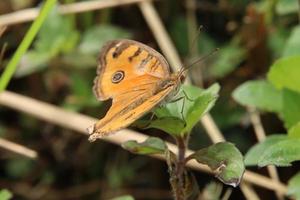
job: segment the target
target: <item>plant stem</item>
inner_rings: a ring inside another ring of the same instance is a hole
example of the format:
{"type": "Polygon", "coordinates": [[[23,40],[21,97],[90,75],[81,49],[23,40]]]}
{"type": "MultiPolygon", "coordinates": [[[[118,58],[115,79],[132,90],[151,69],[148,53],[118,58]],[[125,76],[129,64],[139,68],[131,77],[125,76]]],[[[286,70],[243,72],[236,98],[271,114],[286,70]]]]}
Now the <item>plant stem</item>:
{"type": "Polygon", "coordinates": [[[178,200],[183,200],[185,199],[184,188],[184,179],[183,174],[185,166],[185,161],[186,143],[186,139],[182,137],[178,137],[177,136],[176,141],[178,148],[178,158],[176,164],[175,174],[174,175],[176,179],[177,184],[175,184],[175,187],[177,188],[173,188],[173,190],[175,194],[175,199],[178,200]]]}

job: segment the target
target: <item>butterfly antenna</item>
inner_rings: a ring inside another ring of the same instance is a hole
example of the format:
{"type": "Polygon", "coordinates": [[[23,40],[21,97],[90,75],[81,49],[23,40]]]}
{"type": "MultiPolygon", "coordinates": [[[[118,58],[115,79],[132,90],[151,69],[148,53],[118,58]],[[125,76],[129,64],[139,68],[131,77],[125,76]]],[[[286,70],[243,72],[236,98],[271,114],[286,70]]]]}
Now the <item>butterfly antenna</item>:
{"type": "Polygon", "coordinates": [[[192,49],[192,53],[194,49],[195,50],[197,43],[198,45],[197,39],[198,39],[202,29],[203,29],[203,25],[200,25],[198,28],[196,33],[197,33],[194,37],[191,44],[192,44],[191,51],[192,49]]]}
{"type": "Polygon", "coordinates": [[[215,49],[209,53],[201,57],[193,62],[189,65],[185,67],[182,67],[180,74],[181,74],[186,71],[194,65],[198,63],[203,61],[209,57],[213,55],[219,51],[219,48],[217,48],[215,49]]]}

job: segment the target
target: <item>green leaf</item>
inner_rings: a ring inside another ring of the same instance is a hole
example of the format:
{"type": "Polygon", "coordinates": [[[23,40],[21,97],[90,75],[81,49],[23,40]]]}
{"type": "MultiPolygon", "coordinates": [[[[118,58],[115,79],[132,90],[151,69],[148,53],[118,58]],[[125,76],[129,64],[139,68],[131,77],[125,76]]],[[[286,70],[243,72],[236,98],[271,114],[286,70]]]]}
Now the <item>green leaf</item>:
{"type": "Polygon", "coordinates": [[[170,134],[176,136],[189,133],[202,116],[210,110],[214,104],[218,96],[219,86],[218,84],[214,84],[209,88],[205,90],[192,86],[182,86],[182,89],[177,96],[185,98],[185,100],[181,99],[172,103],[169,103],[163,107],[158,108],[154,110],[155,114],[159,118],[150,123],[149,127],[154,127],[166,131],[170,134]],[[186,93],[188,97],[184,97],[186,93]],[[181,112],[183,107],[183,115],[181,112]],[[185,94],[181,91],[184,90],[185,94]],[[151,124],[154,123],[154,125],[151,124]]]}
{"type": "Polygon", "coordinates": [[[128,195],[123,195],[125,196],[116,197],[110,200],[134,200],[134,198],[132,196],[128,195]]]}
{"type": "Polygon", "coordinates": [[[271,67],[270,71],[268,73],[268,80],[276,87],[280,89],[285,88],[298,92],[300,92],[300,80],[299,76],[300,72],[300,56],[290,56],[292,57],[288,57],[277,60],[271,67]]]}
{"type": "Polygon", "coordinates": [[[220,52],[218,53],[219,57],[215,60],[215,62],[210,69],[210,74],[215,77],[223,77],[227,75],[235,69],[245,58],[246,54],[246,50],[243,48],[234,43],[230,43],[230,44],[220,48],[220,52]]]}
{"type": "Polygon", "coordinates": [[[267,37],[268,42],[268,46],[271,51],[269,52],[271,53],[273,58],[278,58],[282,55],[284,48],[283,48],[286,44],[286,42],[289,36],[289,33],[287,29],[279,27],[276,27],[276,29],[269,32],[268,39],[267,37]]]}
{"type": "Polygon", "coordinates": [[[140,143],[139,143],[136,141],[131,140],[124,143],[122,145],[123,148],[133,153],[145,155],[154,154],[164,154],[167,148],[165,142],[160,139],[156,137],[148,137],[144,142],[140,143]]]}
{"type": "Polygon", "coordinates": [[[286,43],[285,48],[284,46],[283,56],[287,56],[300,55],[300,27],[299,25],[294,27],[289,38],[286,43]]]}
{"type": "Polygon", "coordinates": [[[258,165],[261,155],[263,155],[264,152],[273,145],[277,143],[286,139],[287,137],[287,136],[282,134],[278,134],[276,135],[272,135],[268,137],[263,141],[255,145],[249,150],[245,156],[245,160],[244,161],[246,166],[251,166],[258,165]]]}
{"type": "Polygon", "coordinates": [[[83,34],[83,38],[79,46],[79,50],[81,53],[88,54],[98,54],[100,49],[107,41],[115,39],[124,38],[130,38],[131,34],[127,31],[116,26],[109,25],[107,24],[108,25],[103,25],[93,26],[83,34]]]}
{"type": "Polygon", "coordinates": [[[245,106],[251,106],[256,107],[263,110],[274,112],[280,112],[281,110],[282,102],[282,98],[281,91],[280,91],[275,88],[269,83],[267,81],[261,80],[259,81],[248,81],[244,83],[234,90],[233,94],[232,94],[234,99],[239,103],[245,106]]]}
{"type": "Polygon", "coordinates": [[[11,199],[13,195],[12,194],[9,190],[5,189],[1,189],[0,192],[0,199],[3,200],[7,200],[11,199]]]}
{"type": "Polygon", "coordinates": [[[70,52],[76,46],[79,39],[79,34],[76,30],[73,23],[72,18],[65,16],[60,15],[55,8],[50,14],[41,28],[40,32],[39,32],[37,40],[34,45],[35,49],[39,52],[46,52],[53,57],[57,55],[61,52],[70,52]]]}
{"type": "Polygon", "coordinates": [[[55,8],[48,16],[41,28],[34,43],[34,49],[30,51],[23,56],[19,67],[16,72],[16,76],[19,77],[25,76],[37,71],[39,71],[45,68],[48,61],[61,53],[69,52],[75,48],[79,39],[79,33],[75,29],[73,24],[71,18],[65,16],[59,15],[55,8]]]}
{"type": "Polygon", "coordinates": [[[296,124],[296,123],[300,121],[300,93],[295,92],[287,89],[284,89],[282,93],[283,95],[283,101],[282,116],[284,120],[285,124],[286,127],[289,128],[296,124]]]}
{"type": "Polygon", "coordinates": [[[263,167],[267,165],[286,166],[291,166],[291,162],[300,160],[300,139],[292,139],[288,138],[278,142],[272,145],[264,151],[260,158],[258,162],[258,166],[263,167]]]}
{"type": "Polygon", "coordinates": [[[280,15],[284,15],[288,14],[297,13],[298,11],[298,4],[297,0],[279,0],[281,1],[277,1],[275,9],[278,14],[280,15]]]}
{"type": "Polygon", "coordinates": [[[296,124],[288,130],[288,136],[291,138],[300,138],[300,122],[299,122],[296,124]]]}
{"type": "Polygon", "coordinates": [[[22,56],[19,66],[15,74],[13,75],[16,77],[23,77],[31,74],[35,72],[41,71],[43,69],[47,66],[46,63],[50,60],[51,56],[47,53],[44,53],[33,50],[30,50],[22,56]]]}
{"type": "Polygon", "coordinates": [[[208,165],[212,170],[217,170],[217,177],[224,183],[235,187],[239,184],[245,170],[244,162],[243,161],[243,157],[239,150],[236,148],[234,144],[227,142],[222,142],[215,144],[197,151],[194,154],[190,155],[200,163],[208,165]]]}
{"type": "Polygon", "coordinates": [[[159,118],[152,121],[150,123],[146,128],[155,128],[160,129],[166,132],[171,134],[172,135],[180,135],[182,129],[183,130],[185,126],[185,125],[184,121],[180,119],[173,117],[165,117],[163,118],[159,118]]]}
{"type": "Polygon", "coordinates": [[[287,195],[288,195],[292,198],[296,200],[300,200],[300,172],[299,172],[291,178],[288,183],[288,188],[287,195]]]}
{"type": "Polygon", "coordinates": [[[201,96],[196,99],[193,103],[193,105],[188,108],[187,113],[185,118],[186,120],[186,126],[184,130],[183,129],[183,133],[187,133],[191,131],[191,130],[200,119],[214,106],[216,101],[218,97],[218,93],[220,89],[220,87],[218,84],[214,84],[203,92],[201,96]]]}

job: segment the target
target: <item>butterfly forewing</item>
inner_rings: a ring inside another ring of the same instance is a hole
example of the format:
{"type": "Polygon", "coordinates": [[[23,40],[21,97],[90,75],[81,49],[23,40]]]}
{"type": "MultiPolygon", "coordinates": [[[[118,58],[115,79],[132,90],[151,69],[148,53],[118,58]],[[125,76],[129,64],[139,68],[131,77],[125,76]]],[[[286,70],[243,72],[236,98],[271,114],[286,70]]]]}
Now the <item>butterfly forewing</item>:
{"type": "Polygon", "coordinates": [[[95,80],[94,91],[96,97],[100,100],[112,99],[112,105],[106,115],[93,126],[89,130],[91,141],[116,131],[129,125],[144,114],[151,110],[156,105],[160,102],[175,88],[176,88],[177,82],[170,79],[171,75],[169,70],[169,66],[163,56],[151,48],[138,42],[127,40],[115,40],[104,46],[100,54],[99,61],[99,66],[97,72],[97,76],[95,80]]]}
{"type": "Polygon", "coordinates": [[[136,86],[140,82],[135,82],[137,77],[147,74],[159,78],[165,78],[170,75],[168,63],[165,60],[162,55],[157,52],[151,48],[147,46],[137,42],[129,40],[116,40],[110,42],[104,46],[100,54],[99,61],[99,66],[97,72],[97,76],[95,80],[94,92],[99,100],[105,100],[109,98],[112,98],[116,95],[125,90],[129,90],[131,88],[136,86]]]}

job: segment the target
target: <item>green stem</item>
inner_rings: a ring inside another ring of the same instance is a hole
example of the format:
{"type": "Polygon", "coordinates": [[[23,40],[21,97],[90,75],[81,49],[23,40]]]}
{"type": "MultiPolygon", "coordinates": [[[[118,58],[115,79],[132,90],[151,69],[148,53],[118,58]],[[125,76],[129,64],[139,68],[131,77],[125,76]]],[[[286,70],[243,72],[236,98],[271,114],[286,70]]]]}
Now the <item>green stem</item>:
{"type": "Polygon", "coordinates": [[[2,75],[0,78],[0,92],[2,92],[7,86],[17,68],[18,63],[19,63],[21,58],[27,50],[28,49],[39,30],[41,26],[45,20],[49,12],[51,11],[57,0],[47,0],[43,7],[42,8],[38,16],[33,23],[30,28],[27,32],[21,43],[18,47],[12,58],[9,62],[2,75]]]}

